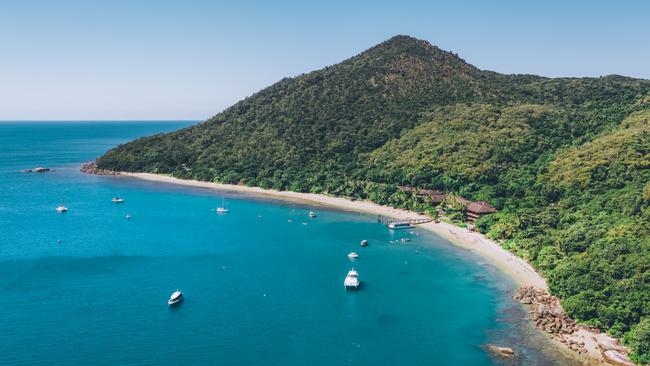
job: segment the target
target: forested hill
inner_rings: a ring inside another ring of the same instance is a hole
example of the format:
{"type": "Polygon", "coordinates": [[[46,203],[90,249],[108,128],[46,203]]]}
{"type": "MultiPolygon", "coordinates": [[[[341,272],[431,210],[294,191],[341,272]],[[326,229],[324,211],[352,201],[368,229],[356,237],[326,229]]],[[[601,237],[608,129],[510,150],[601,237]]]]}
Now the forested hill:
{"type": "MultiPolygon", "coordinates": [[[[312,189],[315,184],[308,179],[322,174],[348,176],[361,179],[359,154],[370,152],[420,123],[420,114],[436,106],[460,103],[486,103],[499,105],[518,102],[551,103],[576,107],[587,104],[615,108],[631,103],[649,88],[647,83],[619,77],[551,80],[534,76],[508,76],[478,70],[455,55],[410,37],[397,36],[339,64],[291,79],[285,79],[236,104],[202,124],[178,132],[140,140],[112,151],[100,159],[100,165],[126,170],[143,170],[186,175],[183,165],[192,169],[190,175],[195,178],[236,183],[243,181],[252,185],[271,185],[277,188],[312,189]]],[[[590,133],[621,120],[624,112],[615,115],[616,121],[596,121],[594,126],[586,126],[590,133]]]]}
{"type": "Polygon", "coordinates": [[[432,204],[398,190],[399,184],[442,190],[492,202],[500,211],[477,222],[480,229],[541,269],[548,279],[553,292],[561,296],[570,315],[622,336],[635,348],[637,361],[650,356],[650,101],[650,81],[614,76],[595,78],[547,78],[530,75],[505,75],[477,69],[456,55],[408,36],[397,36],[338,64],[293,78],[287,78],[243,100],[201,124],[178,131],[135,140],[111,150],[97,160],[99,168],[171,174],[178,177],[307,192],[320,192],[365,199],[422,211],[432,209],[432,204]]]}

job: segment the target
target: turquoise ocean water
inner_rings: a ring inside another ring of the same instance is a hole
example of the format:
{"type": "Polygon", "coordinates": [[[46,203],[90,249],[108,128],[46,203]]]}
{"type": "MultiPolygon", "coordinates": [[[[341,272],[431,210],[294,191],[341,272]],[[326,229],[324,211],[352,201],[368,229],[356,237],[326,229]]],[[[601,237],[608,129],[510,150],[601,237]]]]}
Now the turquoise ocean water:
{"type": "Polygon", "coordinates": [[[486,342],[514,347],[521,356],[511,364],[538,365],[562,365],[570,362],[547,349],[522,319],[525,312],[509,300],[515,285],[484,261],[422,230],[391,232],[370,216],[305,205],[225,193],[229,214],[220,216],[211,210],[222,202],[220,192],[145,182],[127,178],[89,176],[79,172],[80,163],[92,160],[110,148],[133,138],[187,126],[191,122],[144,122],[6,123],[0,123],[0,325],[0,364],[17,365],[193,365],[501,365],[482,348],[486,342]],[[363,286],[359,291],[345,293],[342,282],[352,265],[358,269],[363,286]],[[171,292],[179,287],[187,297],[181,306],[171,309],[165,304],[171,292]],[[40,166],[54,168],[55,172],[24,174],[20,170],[40,166]],[[356,250],[361,257],[352,264],[345,254],[356,250]],[[58,215],[54,209],[63,200],[69,211],[58,215]],[[127,201],[123,204],[111,204],[111,197],[120,195],[127,201]],[[308,219],[307,211],[316,210],[319,218],[308,219]],[[371,244],[361,249],[358,244],[364,238],[371,244]],[[394,242],[408,236],[412,242],[394,242]]]}

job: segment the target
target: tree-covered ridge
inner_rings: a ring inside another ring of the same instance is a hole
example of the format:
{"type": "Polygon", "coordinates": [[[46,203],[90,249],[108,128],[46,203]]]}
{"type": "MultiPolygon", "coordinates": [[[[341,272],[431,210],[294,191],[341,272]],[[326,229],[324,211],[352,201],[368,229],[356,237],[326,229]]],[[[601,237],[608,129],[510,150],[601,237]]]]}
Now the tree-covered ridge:
{"type": "Polygon", "coordinates": [[[425,113],[419,126],[405,133],[398,139],[390,141],[370,155],[370,175],[375,180],[387,182],[398,182],[405,185],[434,187],[448,191],[459,191],[478,199],[494,199],[500,196],[512,196],[517,192],[508,192],[508,186],[498,186],[503,177],[509,181],[513,178],[505,175],[514,169],[533,165],[541,155],[571,141],[576,123],[569,112],[552,106],[525,104],[501,107],[487,104],[463,105],[437,107],[433,112],[425,113]],[[468,182],[476,187],[481,186],[491,192],[473,192],[468,182]],[[504,192],[496,192],[500,188],[504,192]]]}
{"type": "Polygon", "coordinates": [[[598,78],[547,78],[531,75],[505,75],[477,69],[451,53],[414,38],[399,35],[341,63],[297,77],[284,79],[223,111],[204,123],[171,133],[147,137],[116,147],[97,160],[98,166],[105,169],[167,173],[178,177],[306,192],[321,192],[423,211],[432,211],[433,202],[399,190],[398,185],[445,190],[471,199],[491,201],[500,211],[477,221],[479,228],[546,274],[552,291],[563,298],[568,314],[611,331],[636,347],[638,361],[650,356],[649,307],[650,194],[648,124],[650,101],[650,81],[614,76],[598,78]]]}
{"type": "Polygon", "coordinates": [[[599,137],[589,143],[567,150],[555,161],[550,166],[550,177],[553,182],[564,188],[586,189],[599,187],[603,189],[612,188],[617,188],[630,182],[639,181],[648,181],[648,172],[650,168],[650,114],[645,111],[634,113],[624,120],[620,127],[613,132],[599,137]],[[610,186],[602,186],[606,184],[610,186]]]}

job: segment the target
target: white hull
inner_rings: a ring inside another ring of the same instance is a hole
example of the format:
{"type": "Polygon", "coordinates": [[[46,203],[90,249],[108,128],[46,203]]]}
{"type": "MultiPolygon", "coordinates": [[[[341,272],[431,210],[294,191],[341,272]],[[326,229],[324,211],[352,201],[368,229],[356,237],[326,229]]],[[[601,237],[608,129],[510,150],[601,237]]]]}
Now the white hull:
{"type": "Polygon", "coordinates": [[[360,286],[360,282],[358,279],[350,280],[346,279],[344,282],[344,286],[347,290],[349,288],[354,289],[358,288],[359,284],[360,286]]]}
{"type": "Polygon", "coordinates": [[[182,296],[180,299],[172,300],[168,300],[168,305],[172,306],[173,305],[177,304],[183,301],[183,300],[182,296]]]}
{"type": "Polygon", "coordinates": [[[178,290],[173,293],[168,301],[168,305],[171,306],[178,304],[183,301],[184,297],[183,293],[180,291],[178,290]]]}

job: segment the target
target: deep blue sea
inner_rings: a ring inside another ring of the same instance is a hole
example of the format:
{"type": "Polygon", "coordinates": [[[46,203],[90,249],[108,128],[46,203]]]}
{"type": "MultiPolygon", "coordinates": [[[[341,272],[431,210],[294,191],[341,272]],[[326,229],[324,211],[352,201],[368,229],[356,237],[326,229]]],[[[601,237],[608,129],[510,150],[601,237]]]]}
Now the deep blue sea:
{"type": "Polygon", "coordinates": [[[81,164],[132,138],[185,127],[192,122],[77,122],[71,123],[5,122],[0,126],[0,365],[502,365],[484,350],[486,342],[513,347],[519,354],[515,365],[562,365],[570,363],[551,350],[541,348],[545,344],[523,319],[525,311],[510,300],[515,284],[483,260],[423,230],[392,232],[371,216],[306,205],[225,193],[229,214],[219,215],[212,210],[222,202],[219,192],[139,181],[131,178],[90,176],[78,172],[81,164]],[[359,271],[363,287],[357,292],[343,290],[343,278],[353,265],[359,271]],[[166,300],[177,287],[185,293],[185,303],[169,309],[166,300]],[[39,166],[51,167],[54,172],[27,174],[18,171],[39,166]],[[63,201],[70,211],[59,215],[54,208],[63,201]],[[345,254],[356,250],[361,257],[352,264],[345,254]],[[120,195],[127,201],[122,204],[111,204],[111,198],[120,195]],[[307,211],[316,210],[318,218],[308,219],[307,211]],[[369,239],[369,247],[359,248],[361,239],[369,239]],[[413,240],[407,243],[395,243],[404,236],[413,240]]]}

